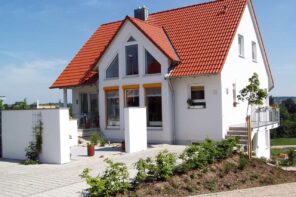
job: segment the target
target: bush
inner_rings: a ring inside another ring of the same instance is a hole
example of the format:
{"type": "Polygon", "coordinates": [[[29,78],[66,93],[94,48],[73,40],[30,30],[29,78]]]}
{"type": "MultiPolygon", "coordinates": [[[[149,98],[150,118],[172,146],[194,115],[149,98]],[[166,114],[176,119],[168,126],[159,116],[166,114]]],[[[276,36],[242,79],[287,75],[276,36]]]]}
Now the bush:
{"type": "Polygon", "coordinates": [[[152,181],[156,180],[161,181],[165,181],[172,177],[175,169],[176,167],[176,158],[175,154],[171,153],[170,153],[166,150],[161,152],[156,156],[156,160],[154,162],[149,156],[146,160],[142,159],[135,163],[136,168],[138,172],[135,178],[135,183],[138,184],[149,181],[152,181]]]}
{"type": "Polygon", "coordinates": [[[246,156],[242,154],[241,154],[239,158],[239,163],[238,167],[240,170],[244,170],[247,165],[249,164],[249,160],[248,160],[247,156],[246,156]]]}
{"type": "Polygon", "coordinates": [[[194,169],[200,168],[212,163],[218,160],[224,159],[230,156],[233,152],[233,150],[237,143],[237,140],[232,138],[228,138],[230,139],[223,140],[219,142],[214,142],[211,140],[207,139],[205,142],[201,143],[194,144],[185,149],[185,151],[181,154],[180,158],[184,161],[183,162],[179,167],[178,165],[178,171],[181,172],[185,172],[189,170],[194,169]]]}
{"type": "Polygon", "coordinates": [[[96,132],[94,133],[93,133],[90,139],[90,144],[96,146],[98,144],[100,144],[100,146],[105,146],[105,145],[107,142],[102,135],[103,134],[98,133],[100,132],[96,132]]]}
{"type": "Polygon", "coordinates": [[[289,149],[287,155],[288,153],[288,165],[292,166],[296,165],[296,150],[292,149],[289,149]]]}
{"type": "Polygon", "coordinates": [[[94,177],[90,176],[89,173],[89,169],[84,169],[84,170],[80,176],[80,177],[85,179],[87,183],[90,187],[91,188],[87,189],[88,193],[92,196],[114,196],[118,194],[126,192],[131,186],[128,180],[129,175],[128,170],[125,164],[121,163],[115,163],[108,159],[104,161],[109,165],[105,171],[104,172],[103,176],[99,177],[100,176],[94,177]]]}
{"type": "Polygon", "coordinates": [[[237,171],[237,167],[234,163],[228,162],[226,162],[223,167],[222,170],[222,174],[225,175],[231,172],[236,172],[237,171]]]}

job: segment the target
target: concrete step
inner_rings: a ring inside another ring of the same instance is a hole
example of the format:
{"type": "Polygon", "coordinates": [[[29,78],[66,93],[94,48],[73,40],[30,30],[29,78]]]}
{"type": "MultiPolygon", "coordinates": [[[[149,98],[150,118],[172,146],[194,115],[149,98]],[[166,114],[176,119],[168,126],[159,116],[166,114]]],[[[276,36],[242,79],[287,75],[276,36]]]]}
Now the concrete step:
{"type": "Polygon", "coordinates": [[[246,136],[249,134],[245,131],[237,131],[229,130],[227,133],[227,135],[236,136],[246,136]]]}
{"type": "Polygon", "coordinates": [[[88,137],[93,136],[91,135],[97,132],[99,132],[101,131],[97,128],[93,128],[95,129],[78,129],[78,136],[81,137],[88,137]]]}
{"type": "Polygon", "coordinates": [[[226,137],[226,138],[230,138],[237,137],[240,139],[248,139],[248,136],[246,135],[239,135],[233,134],[235,135],[231,134],[227,134],[226,137]]]}
{"type": "Polygon", "coordinates": [[[229,127],[229,130],[234,131],[245,131],[246,132],[247,131],[247,127],[241,126],[243,127],[229,127]]]}

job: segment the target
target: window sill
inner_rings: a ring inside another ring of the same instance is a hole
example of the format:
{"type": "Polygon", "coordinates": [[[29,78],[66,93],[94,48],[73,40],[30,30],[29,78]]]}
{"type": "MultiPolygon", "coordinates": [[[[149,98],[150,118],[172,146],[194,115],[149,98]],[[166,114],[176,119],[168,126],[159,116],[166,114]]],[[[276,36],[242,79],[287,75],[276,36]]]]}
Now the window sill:
{"type": "Polygon", "coordinates": [[[147,131],[162,131],[163,129],[163,127],[147,127],[147,131]]]}
{"type": "Polygon", "coordinates": [[[143,77],[147,77],[156,76],[161,76],[161,73],[155,73],[153,74],[144,74],[143,77]]]}
{"type": "Polygon", "coordinates": [[[188,106],[188,109],[206,109],[206,107],[200,106],[188,106]]]}
{"type": "Polygon", "coordinates": [[[245,59],[245,56],[243,55],[238,55],[239,57],[245,59]]]}
{"type": "Polygon", "coordinates": [[[108,126],[107,125],[106,130],[120,130],[120,126],[108,126]]]}
{"type": "Polygon", "coordinates": [[[137,75],[126,75],[122,78],[132,78],[139,77],[139,74],[135,74],[137,75]]]}
{"type": "Polygon", "coordinates": [[[108,80],[118,80],[120,78],[118,77],[113,77],[111,78],[107,78],[103,79],[107,81],[108,80]]]}
{"type": "Polygon", "coordinates": [[[251,60],[255,63],[258,63],[257,60],[251,60]]]}

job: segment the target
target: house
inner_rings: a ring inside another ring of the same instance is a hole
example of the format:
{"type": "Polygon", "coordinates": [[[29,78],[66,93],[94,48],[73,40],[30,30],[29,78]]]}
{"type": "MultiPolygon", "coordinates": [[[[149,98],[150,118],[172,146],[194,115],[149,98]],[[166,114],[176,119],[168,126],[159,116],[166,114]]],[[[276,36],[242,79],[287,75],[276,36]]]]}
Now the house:
{"type": "MultiPolygon", "coordinates": [[[[105,136],[111,140],[118,141],[124,139],[124,107],[147,107],[148,141],[152,143],[171,143],[186,144],[207,138],[219,140],[231,135],[240,136],[243,144],[246,136],[245,122],[247,103],[238,103],[237,95],[255,71],[259,76],[261,87],[269,91],[275,86],[253,6],[252,0],[218,0],[150,14],[145,6],[136,9],[133,17],[127,16],[122,20],[101,25],[85,44],[52,85],[51,88],[59,88],[64,90],[64,105],[67,106],[67,89],[72,90],[73,115],[80,120],[80,126],[88,128],[98,126],[105,136]]],[[[269,157],[270,136],[270,129],[277,127],[277,122],[267,109],[264,113],[254,113],[253,142],[257,156],[264,156],[269,157]],[[257,125],[255,122],[261,117],[257,125]]],[[[264,106],[269,106],[267,99],[264,106]]]]}

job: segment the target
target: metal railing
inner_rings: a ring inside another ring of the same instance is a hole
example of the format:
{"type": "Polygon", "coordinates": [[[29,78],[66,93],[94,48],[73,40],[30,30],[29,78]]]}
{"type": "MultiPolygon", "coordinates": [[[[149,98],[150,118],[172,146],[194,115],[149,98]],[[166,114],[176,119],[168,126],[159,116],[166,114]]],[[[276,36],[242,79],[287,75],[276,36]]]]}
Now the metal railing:
{"type": "Polygon", "coordinates": [[[252,109],[251,120],[253,125],[256,126],[254,125],[262,126],[277,123],[281,122],[280,121],[280,113],[279,108],[265,107],[261,108],[252,109]]]}

